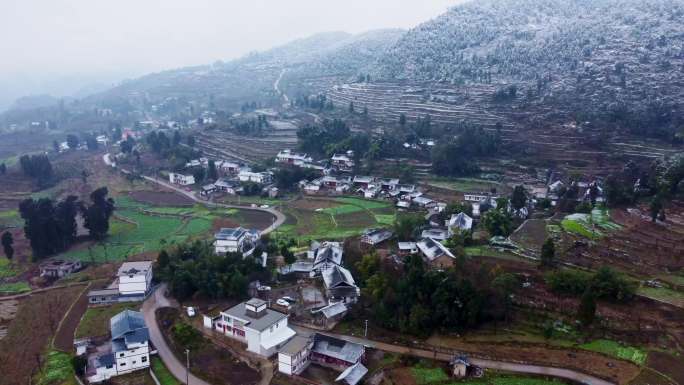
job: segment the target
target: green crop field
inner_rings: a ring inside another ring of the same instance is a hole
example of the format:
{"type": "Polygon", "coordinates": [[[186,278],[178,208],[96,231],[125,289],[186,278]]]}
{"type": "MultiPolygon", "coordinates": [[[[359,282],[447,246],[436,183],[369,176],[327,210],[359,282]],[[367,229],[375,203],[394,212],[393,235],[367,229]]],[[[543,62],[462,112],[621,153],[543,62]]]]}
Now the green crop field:
{"type": "Polygon", "coordinates": [[[502,375],[488,375],[482,378],[465,379],[462,381],[455,381],[446,383],[446,385],[561,385],[565,383],[555,379],[548,379],[522,376],[506,375],[500,374],[502,375]]]}
{"type": "Polygon", "coordinates": [[[567,232],[587,238],[592,239],[597,239],[605,236],[608,232],[620,230],[621,226],[611,221],[608,210],[604,208],[595,208],[591,214],[574,214],[566,216],[561,223],[561,227],[567,232]]]}
{"type": "Polygon", "coordinates": [[[441,367],[433,368],[426,368],[421,366],[411,367],[411,371],[415,380],[418,385],[427,385],[432,384],[441,383],[449,379],[449,378],[445,371],[441,367]]]}
{"type": "Polygon", "coordinates": [[[14,276],[20,272],[13,267],[8,259],[4,257],[0,257],[0,278],[10,277],[14,276]]]}
{"type": "Polygon", "coordinates": [[[44,367],[39,373],[36,383],[39,385],[50,385],[54,384],[63,385],[77,385],[75,375],[71,361],[71,355],[63,352],[53,350],[48,352],[44,367]]]}
{"type": "Polygon", "coordinates": [[[0,293],[17,294],[30,291],[31,289],[28,283],[23,281],[21,282],[0,284],[0,293]]]}
{"type": "Polygon", "coordinates": [[[580,345],[580,348],[605,354],[614,357],[631,361],[642,366],[645,363],[647,356],[646,352],[637,347],[628,346],[624,346],[614,341],[601,339],[580,345]]]}
{"type": "Polygon", "coordinates": [[[161,385],[179,385],[181,384],[171,373],[163,363],[158,356],[153,357],[151,362],[152,366],[152,370],[157,378],[161,385]]]}

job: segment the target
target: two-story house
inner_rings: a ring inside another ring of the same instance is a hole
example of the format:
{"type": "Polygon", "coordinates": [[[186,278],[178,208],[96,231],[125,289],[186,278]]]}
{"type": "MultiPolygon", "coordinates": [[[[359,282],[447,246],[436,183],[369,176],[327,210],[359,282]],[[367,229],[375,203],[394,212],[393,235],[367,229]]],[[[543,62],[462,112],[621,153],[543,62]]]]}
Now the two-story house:
{"type": "Polygon", "coordinates": [[[219,255],[224,255],[228,253],[233,253],[237,252],[242,253],[253,248],[260,236],[259,230],[250,230],[239,227],[237,228],[221,228],[219,232],[214,235],[215,242],[214,240],[215,253],[219,255]]]}
{"type": "Polygon", "coordinates": [[[313,162],[313,159],[305,153],[299,153],[289,150],[291,149],[286,149],[279,152],[276,156],[275,162],[277,163],[293,165],[302,167],[307,165],[313,162]]]}
{"type": "Polygon", "coordinates": [[[281,348],[278,353],[278,368],[279,372],[289,375],[298,375],[304,371],[310,364],[310,355],[313,348],[314,339],[310,336],[298,335],[294,337],[281,348]]]}
{"type": "Polygon", "coordinates": [[[150,358],[149,333],[143,318],[142,313],[130,310],[126,310],[111,318],[110,322],[111,340],[109,346],[105,348],[105,351],[89,358],[85,377],[92,383],[104,381],[112,377],[129,373],[133,371],[144,369],[150,367],[150,358]]]}
{"type": "Polygon", "coordinates": [[[169,173],[169,179],[170,183],[179,185],[184,186],[193,185],[196,183],[193,175],[185,175],[177,173],[169,173]]]}
{"type": "Polygon", "coordinates": [[[289,341],[296,333],[288,327],[288,315],[268,308],[267,303],[261,299],[253,298],[248,301],[239,304],[222,312],[219,317],[214,323],[214,328],[227,336],[247,344],[247,350],[265,357],[270,357],[289,341]]]}
{"type": "Polygon", "coordinates": [[[132,301],[142,299],[148,294],[152,287],[153,269],[153,261],[140,261],[138,262],[124,262],[120,267],[117,274],[119,295],[119,301],[132,300],[132,301]]]}

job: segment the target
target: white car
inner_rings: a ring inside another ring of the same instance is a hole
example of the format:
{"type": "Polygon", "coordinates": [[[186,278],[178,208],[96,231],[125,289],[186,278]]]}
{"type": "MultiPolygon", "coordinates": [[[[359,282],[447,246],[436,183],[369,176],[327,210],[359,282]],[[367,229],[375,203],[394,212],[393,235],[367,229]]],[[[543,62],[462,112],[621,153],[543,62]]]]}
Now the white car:
{"type": "Polygon", "coordinates": [[[282,306],[288,308],[290,307],[290,303],[286,300],[282,298],[281,298],[276,301],[276,303],[277,305],[282,306]]]}
{"type": "Polygon", "coordinates": [[[187,307],[186,311],[188,316],[189,317],[193,318],[196,314],[194,307],[187,307]]]}
{"type": "Polygon", "coordinates": [[[293,298],[289,296],[283,296],[282,299],[290,303],[293,303],[297,301],[293,298]]]}
{"type": "Polygon", "coordinates": [[[268,209],[269,207],[269,205],[263,204],[265,205],[261,205],[260,208],[264,209],[268,209]]]}
{"type": "Polygon", "coordinates": [[[257,290],[260,291],[270,291],[272,288],[270,286],[260,285],[258,287],[257,285],[257,290]]]}

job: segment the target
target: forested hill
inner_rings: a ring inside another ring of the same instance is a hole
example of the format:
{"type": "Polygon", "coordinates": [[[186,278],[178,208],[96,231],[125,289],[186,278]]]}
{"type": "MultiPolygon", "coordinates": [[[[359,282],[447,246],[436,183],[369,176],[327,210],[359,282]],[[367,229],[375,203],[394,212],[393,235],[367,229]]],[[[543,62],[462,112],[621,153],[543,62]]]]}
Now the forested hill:
{"type": "Polygon", "coordinates": [[[591,107],[587,114],[612,114],[617,119],[640,116],[647,120],[632,124],[656,126],[676,125],[676,112],[681,110],[684,67],[684,0],[480,0],[454,7],[446,13],[409,31],[379,59],[374,71],[375,77],[390,80],[437,81],[458,84],[487,83],[517,86],[517,92],[530,98],[547,97],[546,103],[556,100],[576,110],[572,105],[576,100],[591,107]]]}

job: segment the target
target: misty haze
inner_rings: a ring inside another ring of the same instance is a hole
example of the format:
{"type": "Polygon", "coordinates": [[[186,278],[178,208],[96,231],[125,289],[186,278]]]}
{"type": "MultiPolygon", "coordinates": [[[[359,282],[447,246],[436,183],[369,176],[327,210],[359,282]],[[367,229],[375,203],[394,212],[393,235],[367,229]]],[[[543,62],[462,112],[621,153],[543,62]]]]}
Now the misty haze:
{"type": "Polygon", "coordinates": [[[360,385],[679,385],[684,378],[684,0],[338,0],[166,1],[6,0],[0,7],[0,254],[0,385],[360,385]]]}

